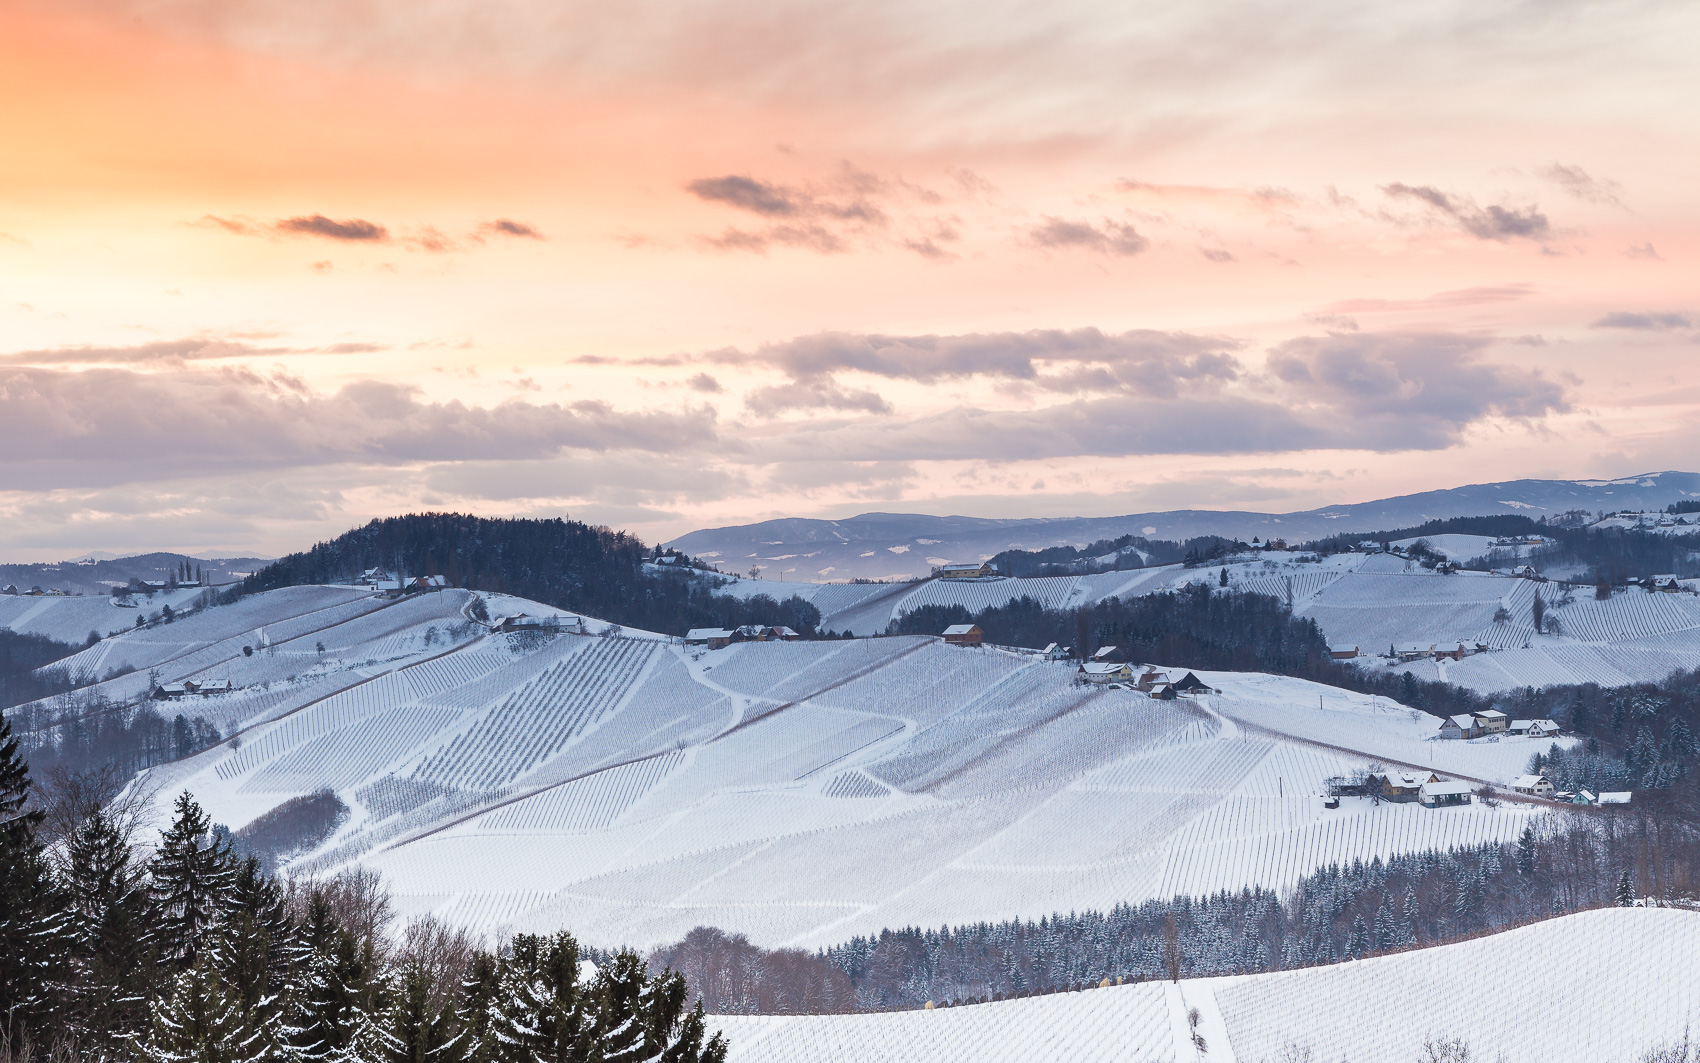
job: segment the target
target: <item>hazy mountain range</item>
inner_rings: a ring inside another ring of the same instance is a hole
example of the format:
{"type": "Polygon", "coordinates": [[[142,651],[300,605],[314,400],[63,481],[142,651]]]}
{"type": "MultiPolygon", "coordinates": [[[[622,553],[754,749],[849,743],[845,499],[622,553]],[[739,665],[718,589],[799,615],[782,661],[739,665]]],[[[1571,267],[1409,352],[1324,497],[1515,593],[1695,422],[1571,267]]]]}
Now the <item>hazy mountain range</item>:
{"type": "Polygon", "coordinates": [[[92,554],[80,559],[54,563],[0,564],[0,589],[11,584],[26,592],[34,587],[80,594],[107,594],[113,584],[128,583],[132,578],[144,580],[165,580],[187,563],[191,571],[200,568],[210,584],[232,583],[268,564],[266,560],[255,558],[202,559],[176,553],[159,552],[125,557],[115,557],[92,554]]]}
{"type": "Polygon", "coordinates": [[[1077,546],[1130,533],[1155,539],[1180,540],[1206,534],[1305,540],[1341,532],[1369,532],[1413,526],[1432,519],[1473,515],[1519,513],[1537,518],[1577,509],[1596,511],[1661,508],[1673,502],[1700,495],[1700,473],[1667,471],[1611,480],[1521,480],[1465,486],[1284,514],[1238,511],[1176,510],[1107,517],[1051,518],[989,518],[916,514],[868,513],[840,520],[784,518],[747,525],[693,531],[666,544],[715,563],[725,571],[746,574],[752,565],[762,566],[764,578],[810,581],[924,576],[935,563],[986,559],[1008,548],[1034,549],[1067,544],[1077,546]]]}

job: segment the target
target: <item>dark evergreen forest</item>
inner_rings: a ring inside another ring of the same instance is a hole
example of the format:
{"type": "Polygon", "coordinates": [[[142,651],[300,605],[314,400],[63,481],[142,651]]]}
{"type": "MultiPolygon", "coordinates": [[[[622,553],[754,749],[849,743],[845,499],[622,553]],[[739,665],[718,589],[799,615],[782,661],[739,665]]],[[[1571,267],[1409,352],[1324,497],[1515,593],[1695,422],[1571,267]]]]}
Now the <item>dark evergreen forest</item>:
{"type": "Polygon", "coordinates": [[[32,781],[7,724],[0,722],[0,1055],[9,1060],[44,1058],[226,1063],[296,1060],[347,1063],[588,1063],[624,1059],[716,1063],[726,1056],[723,1042],[706,1037],[700,1005],[692,1008],[684,979],[667,971],[653,977],[640,956],[583,951],[569,934],[516,936],[498,953],[478,949],[465,935],[425,919],[394,932],[387,896],[369,871],[301,887],[274,882],[255,858],[240,859],[187,792],[177,798],[170,828],[146,860],[129,845],[134,821],[110,806],[91,806],[51,851],[40,834],[48,816],[32,804],[32,781]],[[581,958],[597,963],[593,974],[580,968],[581,958]]]}
{"type": "Polygon", "coordinates": [[[450,585],[516,595],[625,625],[678,636],[695,627],[734,627],[746,624],[786,625],[806,636],[814,635],[821,615],[813,605],[795,596],[782,600],[760,595],[745,600],[714,592],[720,578],[685,564],[679,572],[645,571],[643,563],[654,555],[653,549],[627,533],[564,519],[490,519],[458,514],[428,513],[377,520],[308,550],[279,559],[241,583],[236,593],[244,594],[303,584],[353,581],[367,568],[382,568],[395,575],[443,575],[450,585]]]}

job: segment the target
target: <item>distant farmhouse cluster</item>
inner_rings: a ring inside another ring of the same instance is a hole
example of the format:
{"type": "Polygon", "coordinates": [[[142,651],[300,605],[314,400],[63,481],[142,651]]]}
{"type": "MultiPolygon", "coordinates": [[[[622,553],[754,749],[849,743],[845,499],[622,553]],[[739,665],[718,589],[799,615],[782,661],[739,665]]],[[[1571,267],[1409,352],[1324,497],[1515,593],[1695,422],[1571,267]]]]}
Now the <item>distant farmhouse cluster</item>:
{"type": "MultiPolygon", "coordinates": [[[[1338,807],[1340,797],[1359,797],[1391,802],[1415,802],[1427,808],[1440,808],[1473,803],[1475,789],[1470,782],[1459,780],[1448,780],[1427,769],[1376,769],[1347,776],[1336,776],[1327,780],[1328,808],[1338,807]]],[[[1545,775],[1521,775],[1510,780],[1509,787],[1516,794],[1583,806],[1629,804],[1633,795],[1629,792],[1594,793],[1585,789],[1573,792],[1557,790],[1545,775]]]]}
{"type": "Polygon", "coordinates": [[[1510,720],[1501,710],[1487,709],[1479,712],[1449,716],[1442,721],[1438,736],[1443,739],[1466,740],[1501,734],[1535,738],[1551,738],[1559,736],[1560,728],[1551,719],[1527,720],[1510,720]]]}
{"type": "Polygon", "coordinates": [[[737,642],[782,641],[795,641],[801,638],[800,634],[788,626],[778,625],[745,625],[733,629],[715,628],[697,628],[689,630],[683,640],[685,645],[705,646],[710,649],[720,649],[737,642]]]}
{"type": "Polygon", "coordinates": [[[367,568],[355,582],[357,586],[365,586],[394,597],[410,593],[445,589],[447,585],[446,576],[436,575],[407,577],[398,574],[394,575],[381,567],[367,568]]]}

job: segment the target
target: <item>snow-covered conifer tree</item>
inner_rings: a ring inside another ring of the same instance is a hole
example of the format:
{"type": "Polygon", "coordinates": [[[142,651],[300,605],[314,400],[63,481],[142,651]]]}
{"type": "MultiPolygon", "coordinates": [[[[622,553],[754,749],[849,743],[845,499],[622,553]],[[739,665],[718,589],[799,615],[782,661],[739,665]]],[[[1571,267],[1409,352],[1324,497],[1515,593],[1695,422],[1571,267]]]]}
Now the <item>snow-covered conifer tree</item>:
{"type": "Polygon", "coordinates": [[[176,800],[174,821],[164,835],[150,865],[152,899],[156,908],[155,938],[162,958],[189,966],[196,960],[214,923],[223,910],[232,875],[228,850],[210,834],[211,822],[187,790],[176,800]]]}

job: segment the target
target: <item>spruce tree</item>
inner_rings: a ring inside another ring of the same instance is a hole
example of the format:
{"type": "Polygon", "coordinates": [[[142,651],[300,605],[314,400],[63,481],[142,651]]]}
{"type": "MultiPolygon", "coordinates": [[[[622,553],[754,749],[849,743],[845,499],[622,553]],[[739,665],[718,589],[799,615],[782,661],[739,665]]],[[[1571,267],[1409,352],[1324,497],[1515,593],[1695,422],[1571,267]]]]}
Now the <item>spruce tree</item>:
{"type": "Polygon", "coordinates": [[[401,971],[393,990],[393,1003],[386,1017],[391,1063],[447,1063],[456,1057],[456,1044],[449,1031],[450,1015],[431,1006],[433,979],[429,971],[414,962],[401,971]]]}
{"type": "Polygon", "coordinates": [[[151,1030],[135,1044],[135,1055],[146,1063],[281,1063],[285,1056],[281,1046],[281,1028],[274,1013],[245,1008],[240,993],[219,974],[219,960],[207,949],[190,968],[176,977],[168,995],[153,1004],[151,1030]]]}
{"type": "Polygon", "coordinates": [[[65,923],[62,898],[36,835],[44,813],[27,808],[32,782],[9,722],[0,718],[0,1050],[11,1051],[49,1022],[55,1003],[52,985],[63,958],[65,923]]]}
{"type": "Polygon", "coordinates": [[[1536,837],[1532,825],[1524,828],[1517,844],[1517,866],[1520,874],[1526,876],[1532,875],[1535,867],[1536,851],[1536,837]]]}
{"type": "Polygon", "coordinates": [[[68,977],[74,1023],[93,1038],[120,1031],[136,1031],[147,1017],[146,998],[153,973],[147,942],[152,913],[143,875],[124,836],[103,809],[96,809],[78,826],[65,845],[65,882],[73,959],[68,977]]]}
{"type": "Polygon", "coordinates": [[[1634,902],[1634,896],[1630,872],[1627,868],[1621,872],[1615,891],[1615,902],[1617,907],[1632,907],[1634,902]]]}
{"type": "Polygon", "coordinates": [[[150,867],[152,881],[151,896],[157,910],[155,936],[161,957],[185,967],[192,966],[204,947],[208,935],[225,905],[232,876],[228,849],[210,834],[210,821],[187,790],[175,802],[175,820],[163,836],[150,867]]]}

